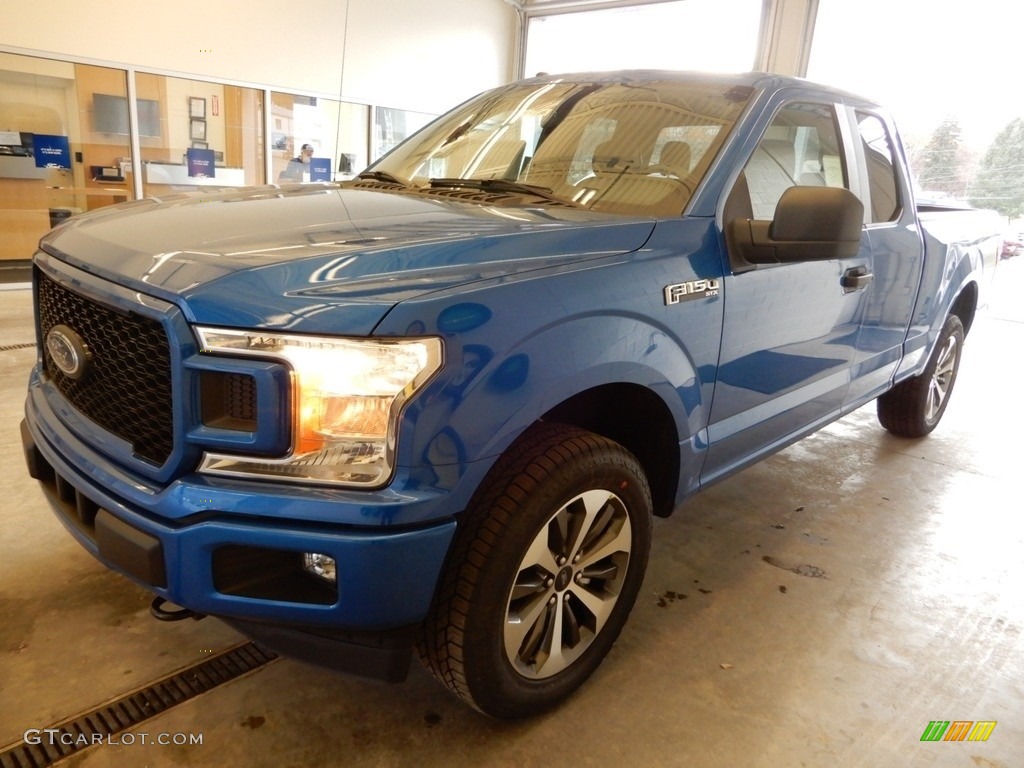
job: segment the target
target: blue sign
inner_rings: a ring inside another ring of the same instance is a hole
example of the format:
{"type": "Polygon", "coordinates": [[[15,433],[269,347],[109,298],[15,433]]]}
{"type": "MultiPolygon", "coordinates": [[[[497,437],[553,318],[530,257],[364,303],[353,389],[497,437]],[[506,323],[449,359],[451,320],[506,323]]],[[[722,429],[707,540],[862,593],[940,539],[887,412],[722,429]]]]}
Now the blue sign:
{"type": "Polygon", "coordinates": [[[186,150],[186,156],[189,178],[215,178],[215,155],[214,150],[208,149],[202,149],[190,148],[186,150]]]}
{"type": "Polygon", "coordinates": [[[56,168],[71,169],[71,160],[69,142],[67,136],[33,134],[33,147],[35,158],[35,166],[41,168],[56,168]]]}
{"type": "Polygon", "coordinates": [[[310,159],[310,181],[331,181],[331,160],[328,158],[318,158],[314,157],[310,159]]]}

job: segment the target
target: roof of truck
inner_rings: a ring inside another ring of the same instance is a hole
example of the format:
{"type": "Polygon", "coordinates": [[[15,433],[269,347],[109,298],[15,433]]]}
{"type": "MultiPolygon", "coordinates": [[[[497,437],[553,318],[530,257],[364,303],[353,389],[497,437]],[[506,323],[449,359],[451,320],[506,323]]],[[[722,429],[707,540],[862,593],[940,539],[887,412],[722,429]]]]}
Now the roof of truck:
{"type": "Polygon", "coordinates": [[[625,70],[577,72],[565,73],[538,73],[535,77],[525,78],[523,82],[585,82],[638,83],[669,80],[717,83],[750,87],[762,90],[778,90],[789,87],[811,88],[828,92],[843,97],[870,103],[877,103],[870,99],[830,85],[797,77],[757,71],[741,73],[718,73],[676,70],[631,69],[625,70]]]}

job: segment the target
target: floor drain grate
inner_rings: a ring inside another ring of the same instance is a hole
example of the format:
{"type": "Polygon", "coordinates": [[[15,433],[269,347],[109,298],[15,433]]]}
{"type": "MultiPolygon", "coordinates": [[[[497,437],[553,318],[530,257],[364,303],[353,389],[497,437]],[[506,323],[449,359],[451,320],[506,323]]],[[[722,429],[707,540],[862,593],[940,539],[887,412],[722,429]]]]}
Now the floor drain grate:
{"type": "Polygon", "coordinates": [[[276,654],[253,643],[248,643],[220,654],[79,716],[39,730],[40,744],[23,742],[14,744],[0,751],[0,768],[42,768],[96,743],[103,743],[108,737],[127,730],[177,705],[268,663],[276,658],[276,654]]]}
{"type": "Polygon", "coordinates": [[[37,346],[33,341],[28,343],[24,343],[5,345],[0,345],[0,352],[20,349],[31,348],[37,346]]]}

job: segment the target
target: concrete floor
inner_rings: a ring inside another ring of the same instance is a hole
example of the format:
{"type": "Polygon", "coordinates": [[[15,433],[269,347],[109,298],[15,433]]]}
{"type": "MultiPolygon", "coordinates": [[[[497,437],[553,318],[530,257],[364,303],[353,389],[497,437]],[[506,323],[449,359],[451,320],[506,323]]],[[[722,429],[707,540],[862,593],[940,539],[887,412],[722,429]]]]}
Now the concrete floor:
{"type": "MultiPolygon", "coordinates": [[[[655,542],[645,587],[622,638],[593,679],[559,711],[530,721],[510,724],[488,720],[451,698],[418,666],[404,685],[389,686],[336,675],[281,658],[135,727],[134,734],[202,734],[202,745],[102,744],[59,762],[65,766],[524,766],[714,766],[1013,767],[1024,765],[1024,531],[1020,499],[1024,413],[1016,403],[1024,335],[1024,257],[1000,265],[991,306],[971,333],[951,405],[938,432],[920,442],[894,439],[877,426],[872,405],[701,495],[669,520],[655,520],[655,542]],[[931,720],[994,720],[998,723],[987,742],[920,742],[931,720]]],[[[217,620],[161,624],[148,617],[146,593],[93,561],[61,527],[24,471],[17,426],[33,349],[8,347],[32,341],[29,291],[0,290],[0,485],[9,496],[0,543],[0,748],[19,743],[28,728],[45,728],[244,641],[217,620]]]]}

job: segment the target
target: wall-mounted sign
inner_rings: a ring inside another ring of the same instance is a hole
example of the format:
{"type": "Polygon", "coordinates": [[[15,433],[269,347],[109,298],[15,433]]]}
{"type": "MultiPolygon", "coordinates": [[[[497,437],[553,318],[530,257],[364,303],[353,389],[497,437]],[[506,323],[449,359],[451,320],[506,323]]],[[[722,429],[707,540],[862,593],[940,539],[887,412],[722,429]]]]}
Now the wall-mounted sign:
{"type": "Polygon", "coordinates": [[[213,150],[207,149],[190,148],[186,150],[186,158],[188,170],[188,176],[191,178],[215,178],[215,155],[213,150]]]}
{"type": "Polygon", "coordinates": [[[36,167],[43,168],[56,168],[71,169],[71,157],[68,137],[64,136],[34,134],[33,143],[36,167]]]}
{"type": "Polygon", "coordinates": [[[314,157],[310,159],[310,181],[330,181],[331,177],[331,162],[330,158],[320,158],[314,157]]]}

